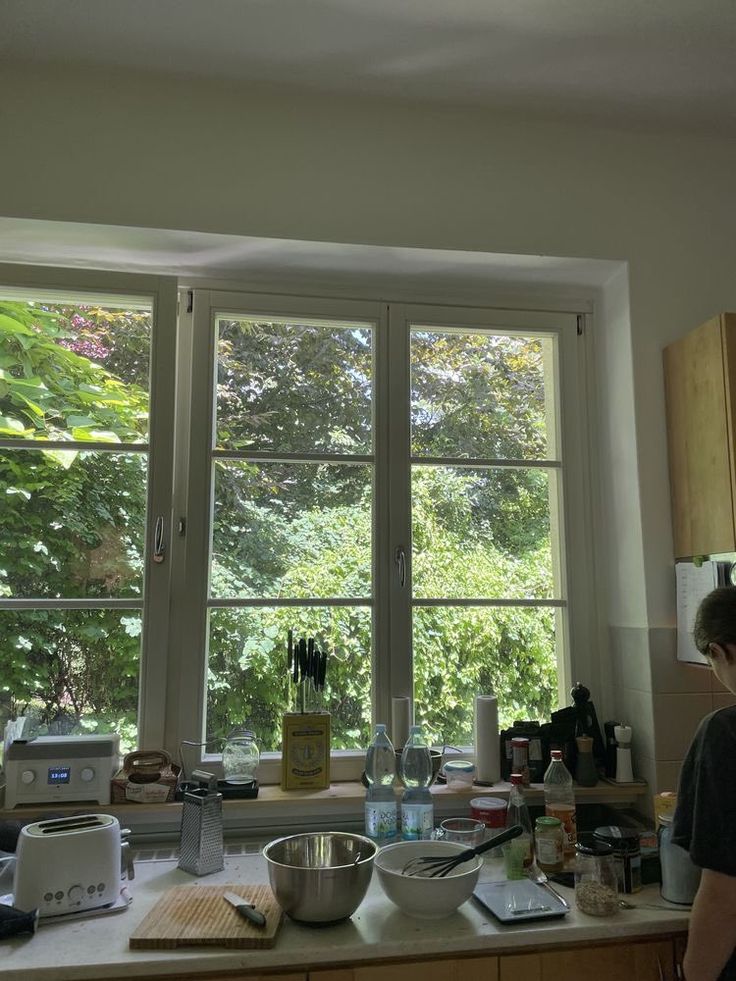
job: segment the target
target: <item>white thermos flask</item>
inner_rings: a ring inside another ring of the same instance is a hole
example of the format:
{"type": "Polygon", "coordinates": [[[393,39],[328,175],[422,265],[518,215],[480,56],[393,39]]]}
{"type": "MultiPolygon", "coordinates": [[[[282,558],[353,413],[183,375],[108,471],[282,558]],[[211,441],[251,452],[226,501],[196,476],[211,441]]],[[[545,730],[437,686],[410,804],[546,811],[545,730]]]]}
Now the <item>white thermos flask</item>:
{"type": "Polygon", "coordinates": [[[631,727],[623,724],[614,727],[614,734],[616,741],[616,774],[615,778],[616,782],[625,783],[633,782],[633,777],[631,757],[631,745],[632,731],[631,727]]]}

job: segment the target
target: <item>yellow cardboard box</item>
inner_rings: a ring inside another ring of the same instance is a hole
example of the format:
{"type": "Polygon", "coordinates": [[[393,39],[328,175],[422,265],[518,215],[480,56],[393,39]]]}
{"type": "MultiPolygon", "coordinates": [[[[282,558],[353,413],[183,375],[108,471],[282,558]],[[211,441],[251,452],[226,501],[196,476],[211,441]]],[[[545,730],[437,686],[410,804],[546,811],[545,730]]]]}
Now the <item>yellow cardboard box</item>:
{"type": "Polygon", "coordinates": [[[327,789],[330,785],[330,743],[331,737],[330,716],[328,712],[285,713],[282,722],[282,759],[281,790],[314,789],[327,789]]]}

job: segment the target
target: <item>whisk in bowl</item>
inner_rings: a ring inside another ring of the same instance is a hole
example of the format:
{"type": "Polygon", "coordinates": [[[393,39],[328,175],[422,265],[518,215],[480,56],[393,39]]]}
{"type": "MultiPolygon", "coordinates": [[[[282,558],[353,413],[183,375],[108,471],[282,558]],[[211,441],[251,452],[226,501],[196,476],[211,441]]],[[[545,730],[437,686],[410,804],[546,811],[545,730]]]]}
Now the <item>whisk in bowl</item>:
{"type": "Polygon", "coordinates": [[[407,876],[444,877],[451,873],[458,866],[489,850],[497,847],[521,835],[523,831],[522,825],[514,825],[480,845],[454,854],[438,856],[420,856],[412,859],[402,867],[402,874],[407,876]]]}

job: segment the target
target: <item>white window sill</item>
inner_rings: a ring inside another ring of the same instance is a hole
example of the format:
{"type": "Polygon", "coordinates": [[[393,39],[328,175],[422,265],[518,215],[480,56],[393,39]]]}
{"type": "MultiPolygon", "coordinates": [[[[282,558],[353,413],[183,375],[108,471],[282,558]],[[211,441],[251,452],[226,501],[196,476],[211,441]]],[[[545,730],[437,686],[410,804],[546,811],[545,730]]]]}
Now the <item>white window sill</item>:
{"type": "MultiPolygon", "coordinates": [[[[365,788],[358,782],[334,783],[325,790],[282,791],[279,785],[260,786],[258,798],[250,800],[230,800],[222,802],[225,833],[259,836],[295,833],[329,825],[331,829],[338,830],[342,827],[355,829],[355,824],[362,822],[365,788]]],[[[135,836],[170,838],[179,832],[182,803],[172,802],[163,804],[87,805],[81,803],[25,807],[0,811],[0,819],[28,822],[52,813],[78,813],[86,811],[108,813],[117,817],[122,827],[130,828],[135,836]]],[[[510,783],[502,782],[492,786],[476,786],[460,790],[437,784],[431,788],[437,820],[469,811],[469,800],[475,797],[490,796],[508,797],[510,783]]],[[[620,784],[601,780],[595,787],[575,787],[578,803],[633,804],[649,792],[646,783],[620,784]]],[[[543,785],[534,784],[524,792],[528,802],[536,806],[543,802],[543,785]]]]}

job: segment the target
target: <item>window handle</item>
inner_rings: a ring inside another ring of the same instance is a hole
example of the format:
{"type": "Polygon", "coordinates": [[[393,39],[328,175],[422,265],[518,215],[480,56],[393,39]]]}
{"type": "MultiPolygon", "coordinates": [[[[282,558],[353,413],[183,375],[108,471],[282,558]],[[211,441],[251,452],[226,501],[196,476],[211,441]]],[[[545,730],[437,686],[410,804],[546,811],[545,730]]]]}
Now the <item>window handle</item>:
{"type": "Polygon", "coordinates": [[[403,588],[406,583],[406,558],[405,551],[403,546],[398,546],[395,552],[395,562],[398,568],[399,582],[400,587],[403,588]]]}
{"type": "Polygon", "coordinates": [[[153,562],[158,563],[163,563],[165,556],[164,523],[164,519],[161,514],[156,518],[154,533],[153,562]]]}

